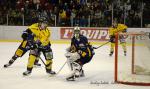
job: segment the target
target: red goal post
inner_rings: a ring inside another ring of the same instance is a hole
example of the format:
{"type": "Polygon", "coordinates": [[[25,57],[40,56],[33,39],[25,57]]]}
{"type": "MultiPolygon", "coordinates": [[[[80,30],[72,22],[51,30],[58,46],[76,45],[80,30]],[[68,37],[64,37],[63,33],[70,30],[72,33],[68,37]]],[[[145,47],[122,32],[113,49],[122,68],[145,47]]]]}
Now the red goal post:
{"type": "Polygon", "coordinates": [[[114,81],[117,83],[119,83],[133,85],[137,85],[150,86],[150,71],[149,69],[147,73],[144,72],[147,71],[145,68],[141,67],[141,61],[145,61],[145,59],[147,63],[149,62],[149,66],[150,64],[150,54],[145,56],[148,57],[149,57],[149,60],[148,59],[148,58],[141,58],[139,54],[143,55],[144,53],[150,53],[150,49],[146,49],[147,46],[150,45],[150,43],[149,36],[144,32],[129,32],[127,33],[122,33],[116,34],[115,51],[115,63],[114,81]],[[127,51],[127,56],[122,56],[120,50],[121,52],[121,48],[118,39],[119,41],[119,35],[123,35],[126,39],[127,51]],[[140,39],[137,40],[138,36],[140,39]],[[142,73],[137,73],[140,71],[142,73]],[[149,43],[146,43],[147,42],[149,43]],[[147,50],[144,50],[145,49],[147,50]],[[143,54],[142,53],[143,51],[143,54]]]}

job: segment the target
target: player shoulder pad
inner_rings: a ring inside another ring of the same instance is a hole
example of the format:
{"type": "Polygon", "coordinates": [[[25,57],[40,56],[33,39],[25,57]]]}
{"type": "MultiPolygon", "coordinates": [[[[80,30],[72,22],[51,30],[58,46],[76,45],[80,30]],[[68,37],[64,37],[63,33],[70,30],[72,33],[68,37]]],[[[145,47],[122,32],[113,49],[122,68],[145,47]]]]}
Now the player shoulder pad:
{"type": "Polygon", "coordinates": [[[27,28],[31,29],[37,29],[38,27],[38,23],[34,23],[36,24],[33,24],[27,28]]]}
{"type": "Polygon", "coordinates": [[[28,29],[30,29],[32,33],[37,34],[38,32],[39,26],[38,28],[38,23],[34,23],[36,24],[32,24],[31,27],[30,25],[28,29]]]}
{"type": "Polygon", "coordinates": [[[126,28],[128,27],[124,24],[118,24],[119,27],[125,27],[123,28],[127,27],[126,28]]]}
{"type": "Polygon", "coordinates": [[[108,31],[109,30],[112,30],[113,28],[114,27],[109,27],[108,31]]]}
{"type": "Polygon", "coordinates": [[[50,32],[50,29],[48,28],[45,29],[47,30],[45,31],[50,32]]]}
{"type": "Polygon", "coordinates": [[[115,30],[113,29],[115,28],[111,27],[108,29],[109,33],[113,31],[115,30]]]}
{"type": "Polygon", "coordinates": [[[125,24],[121,24],[121,28],[124,30],[128,28],[127,27],[125,24]]]}
{"type": "Polygon", "coordinates": [[[81,34],[80,33],[80,38],[87,38],[87,37],[81,34]]]}
{"type": "Polygon", "coordinates": [[[80,35],[80,39],[83,39],[84,41],[88,41],[88,38],[86,36],[82,35],[80,35]]]}

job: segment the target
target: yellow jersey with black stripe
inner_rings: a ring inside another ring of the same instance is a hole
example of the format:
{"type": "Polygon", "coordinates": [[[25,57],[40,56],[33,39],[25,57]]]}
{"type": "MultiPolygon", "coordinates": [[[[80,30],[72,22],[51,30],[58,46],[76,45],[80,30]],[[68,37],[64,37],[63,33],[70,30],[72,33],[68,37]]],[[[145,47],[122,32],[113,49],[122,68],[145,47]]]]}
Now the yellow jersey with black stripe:
{"type": "Polygon", "coordinates": [[[27,28],[30,30],[31,30],[32,34],[33,32],[34,37],[34,41],[38,40],[38,36],[40,28],[39,30],[39,24],[37,23],[33,24],[27,28]]]}
{"type": "Polygon", "coordinates": [[[119,32],[118,31],[116,28],[110,27],[108,31],[109,31],[109,35],[111,36],[115,36],[115,33],[119,32]]]}
{"type": "Polygon", "coordinates": [[[120,32],[122,32],[126,30],[127,28],[127,26],[123,24],[118,24],[117,27],[110,27],[108,31],[109,31],[109,35],[111,36],[115,36],[115,33],[120,32]]]}
{"type": "Polygon", "coordinates": [[[50,40],[50,30],[47,28],[43,30],[40,30],[39,35],[39,39],[42,44],[42,46],[45,46],[49,44],[50,42],[49,38],[50,40]]]}
{"type": "Polygon", "coordinates": [[[50,30],[48,28],[44,29],[40,29],[39,26],[39,24],[37,23],[34,24],[29,27],[29,28],[33,33],[35,36],[34,40],[37,41],[35,40],[39,40],[42,44],[42,46],[45,46],[49,44],[50,42],[49,37],[50,39],[50,30]]]}
{"type": "Polygon", "coordinates": [[[127,29],[127,26],[123,24],[119,24],[117,25],[117,29],[120,33],[121,32],[127,29]]]}

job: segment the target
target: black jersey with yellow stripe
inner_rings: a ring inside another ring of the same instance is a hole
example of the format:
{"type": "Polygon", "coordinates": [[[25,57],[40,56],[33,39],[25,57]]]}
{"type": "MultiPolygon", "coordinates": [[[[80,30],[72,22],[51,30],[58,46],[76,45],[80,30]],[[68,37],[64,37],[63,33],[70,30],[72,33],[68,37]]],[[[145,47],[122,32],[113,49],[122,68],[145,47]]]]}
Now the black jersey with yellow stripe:
{"type": "Polygon", "coordinates": [[[81,51],[81,55],[80,53],[81,57],[88,57],[93,56],[92,50],[89,45],[88,40],[86,37],[80,34],[78,39],[77,39],[74,37],[72,38],[71,43],[71,47],[75,49],[74,50],[78,51],[76,52],[81,51]]]}

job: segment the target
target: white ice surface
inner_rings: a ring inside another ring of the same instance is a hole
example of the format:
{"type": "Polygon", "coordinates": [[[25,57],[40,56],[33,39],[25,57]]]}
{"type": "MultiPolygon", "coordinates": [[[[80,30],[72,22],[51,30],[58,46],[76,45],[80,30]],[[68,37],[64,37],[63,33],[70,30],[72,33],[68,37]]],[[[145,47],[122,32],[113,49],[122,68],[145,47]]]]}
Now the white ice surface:
{"type": "MultiPolygon", "coordinates": [[[[44,66],[42,65],[42,67],[38,68],[34,68],[31,75],[29,76],[24,77],[22,74],[26,69],[27,62],[29,53],[27,53],[21,58],[17,59],[13,65],[11,67],[7,68],[3,68],[3,65],[9,61],[12,56],[13,56],[15,51],[19,45],[21,43],[13,42],[0,42],[0,89],[149,89],[150,87],[148,86],[135,86],[119,84],[115,84],[113,83],[114,77],[114,56],[110,57],[108,56],[109,52],[109,45],[104,46],[94,51],[96,52],[95,56],[94,56],[92,61],[84,66],[85,73],[85,77],[73,82],[69,82],[65,80],[66,76],[69,74],[69,70],[67,65],[65,65],[65,66],[62,70],[57,76],[51,77],[46,74],[44,66]]],[[[66,60],[65,55],[64,57],[65,49],[70,45],[68,44],[52,44],[53,54],[54,52],[53,66],[53,70],[55,70],[57,72],[59,70],[66,60]]],[[[40,61],[41,65],[43,63],[40,61]]],[[[42,57],[44,60],[43,56],[42,57]]]]}

